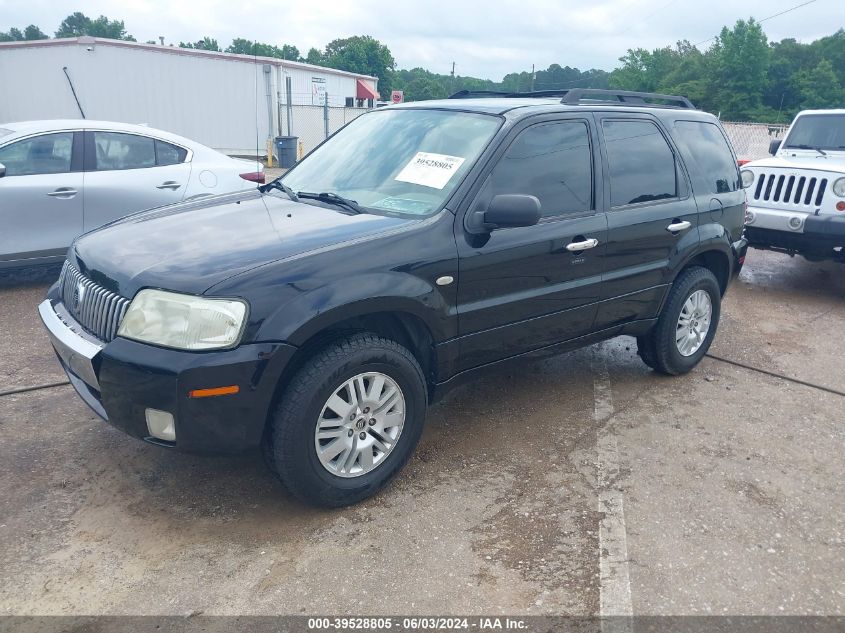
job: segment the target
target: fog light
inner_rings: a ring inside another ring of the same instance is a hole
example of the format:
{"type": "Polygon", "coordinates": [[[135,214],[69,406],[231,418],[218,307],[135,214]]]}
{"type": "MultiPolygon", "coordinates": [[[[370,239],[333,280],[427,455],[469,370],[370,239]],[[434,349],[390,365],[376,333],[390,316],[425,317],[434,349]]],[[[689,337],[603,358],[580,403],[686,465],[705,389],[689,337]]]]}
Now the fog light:
{"type": "Polygon", "coordinates": [[[801,217],[794,216],[789,219],[788,223],[790,228],[794,230],[798,230],[802,227],[803,221],[801,217]]]}
{"type": "Polygon", "coordinates": [[[756,215],[753,211],[749,210],[746,210],[745,215],[745,224],[752,224],[754,223],[756,219],[756,215]]]}
{"type": "Polygon", "coordinates": [[[176,438],[174,421],[174,417],[171,413],[150,408],[146,408],[145,414],[148,430],[151,436],[166,441],[174,442],[176,438]]]}

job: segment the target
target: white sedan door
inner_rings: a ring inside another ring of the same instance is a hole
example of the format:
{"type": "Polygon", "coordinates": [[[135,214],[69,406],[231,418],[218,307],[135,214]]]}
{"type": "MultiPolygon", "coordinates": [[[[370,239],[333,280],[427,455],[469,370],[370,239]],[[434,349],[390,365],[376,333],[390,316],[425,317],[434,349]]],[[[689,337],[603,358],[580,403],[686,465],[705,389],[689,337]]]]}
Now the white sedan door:
{"type": "Polygon", "coordinates": [[[142,135],[107,131],[86,131],[85,176],[84,230],[88,231],[131,213],[181,201],[187,189],[191,170],[188,151],[181,147],[142,135]]]}
{"type": "Polygon", "coordinates": [[[5,165],[5,175],[0,178],[0,261],[27,260],[37,263],[40,258],[62,256],[75,237],[83,231],[83,210],[82,135],[76,132],[79,149],[74,153],[74,131],[38,135],[9,143],[0,148],[0,164],[5,165]]]}

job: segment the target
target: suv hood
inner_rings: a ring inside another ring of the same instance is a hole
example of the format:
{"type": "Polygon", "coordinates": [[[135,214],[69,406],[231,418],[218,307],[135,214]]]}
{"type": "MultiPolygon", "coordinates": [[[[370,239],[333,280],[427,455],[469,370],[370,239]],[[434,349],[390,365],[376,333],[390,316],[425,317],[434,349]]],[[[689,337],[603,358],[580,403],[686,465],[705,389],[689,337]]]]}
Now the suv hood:
{"type": "Polygon", "coordinates": [[[803,170],[826,171],[840,173],[845,173],[845,153],[839,152],[829,152],[827,157],[821,155],[814,151],[794,150],[801,153],[795,155],[785,156],[778,156],[749,162],[742,166],[742,169],[753,168],[779,168],[797,170],[803,170]]]}
{"type": "Polygon", "coordinates": [[[318,249],[373,236],[418,222],[414,220],[367,214],[351,215],[335,210],[251,190],[172,205],[134,214],[81,236],[71,247],[69,258],[88,278],[129,299],[142,287],[153,287],[194,294],[201,294],[223,280],[261,265],[318,249]]]}

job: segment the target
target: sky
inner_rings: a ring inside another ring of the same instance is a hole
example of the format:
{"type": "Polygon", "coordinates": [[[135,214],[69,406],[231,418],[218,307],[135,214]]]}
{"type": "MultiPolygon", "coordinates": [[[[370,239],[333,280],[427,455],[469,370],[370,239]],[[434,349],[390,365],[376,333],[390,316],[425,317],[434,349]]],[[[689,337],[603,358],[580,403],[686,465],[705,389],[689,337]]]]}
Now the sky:
{"type": "MultiPolygon", "coordinates": [[[[310,47],[321,49],[333,38],[370,34],[390,47],[399,68],[423,67],[433,72],[448,73],[455,61],[457,74],[500,80],[508,72],[547,68],[550,64],[611,70],[628,48],[658,48],[685,38],[696,44],[717,34],[721,27],[752,16],[760,20],[808,0],[559,0],[540,0],[464,2],[456,0],[134,0],[130,2],[94,0],[0,0],[0,31],[35,24],[51,36],[65,16],[78,10],[93,18],[102,14],[125,22],[126,30],[141,42],[164,36],[166,43],[197,40],[205,36],[215,37],[224,49],[235,36],[278,45],[285,43],[296,45],[304,56],[310,47]]],[[[841,0],[815,0],[810,4],[762,24],[771,41],[790,37],[806,43],[845,27],[845,2],[841,0]]]]}

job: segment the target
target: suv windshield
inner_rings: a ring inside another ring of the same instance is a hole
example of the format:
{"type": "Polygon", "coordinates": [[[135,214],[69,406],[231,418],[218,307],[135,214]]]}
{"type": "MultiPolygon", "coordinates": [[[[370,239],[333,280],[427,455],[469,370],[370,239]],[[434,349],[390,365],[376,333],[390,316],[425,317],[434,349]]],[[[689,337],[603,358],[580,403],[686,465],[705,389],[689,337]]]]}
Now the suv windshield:
{"type": "Polygon", "coordinates": [[[845,150],[845,114],[821,114],[817,115],[805,115],[798,117],[792,126],[784,145],[785,148],[804,149],[845,150]]]}
{"type": "Polygon", "coordinates": [[[282,178],[282,182],[296,192],[329,193],[355,201],[362,207],[391,214],[427,216],[439,210],[501,125],[502,119],[491,115],[419,109],[378,110],[359,117],[311,153],[299,164],[282,178]]]}

